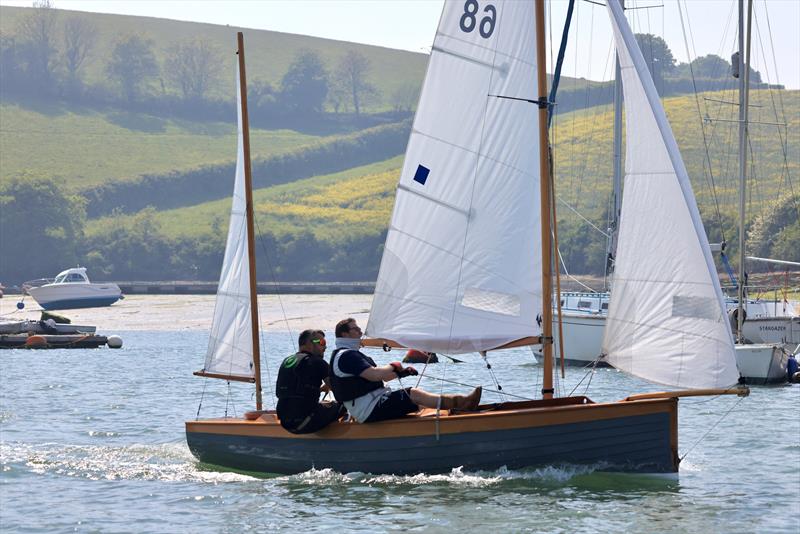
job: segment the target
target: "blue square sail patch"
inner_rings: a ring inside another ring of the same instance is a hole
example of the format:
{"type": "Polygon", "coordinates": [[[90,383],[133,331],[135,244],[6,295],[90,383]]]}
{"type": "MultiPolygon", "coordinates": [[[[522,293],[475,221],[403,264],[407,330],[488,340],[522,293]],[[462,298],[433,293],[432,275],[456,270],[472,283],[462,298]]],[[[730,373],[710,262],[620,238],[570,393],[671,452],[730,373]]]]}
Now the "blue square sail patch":
{"type": "Polygon", "coordinates": [[[418,165],[415,175],[413,180],[423,185],[425,185],[427,179],[429,174],[430,170],[422,165],[418,165]]]}

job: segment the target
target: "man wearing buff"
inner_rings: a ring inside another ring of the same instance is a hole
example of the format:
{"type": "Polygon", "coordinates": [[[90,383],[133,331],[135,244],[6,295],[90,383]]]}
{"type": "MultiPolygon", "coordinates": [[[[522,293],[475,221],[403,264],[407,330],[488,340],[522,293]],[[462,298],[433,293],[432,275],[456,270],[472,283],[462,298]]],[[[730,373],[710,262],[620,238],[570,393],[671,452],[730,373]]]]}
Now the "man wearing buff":
{"type": "Polygon", "coordinates": [[[394,391],[384,385],[385,381],[416,375],[417,371],[411,366],[404,367],[400,362],[393,362],[389,365],[379,366],[370,358],[358,350],[361,346],[362,331],[353,318],[348,318],[337,323],[335,331],[336,339],[336,347],[332,354],[330,364],[330,378],[331,388],[337,401],[342,402],[352,418],[361,423],[373,422],[397,418],[416,411],[421,407],[467,411],[475,411],[479,405],[482,389],[478,387],[468,395],[436,395],[417,388],[407,388],[394,391]]]}

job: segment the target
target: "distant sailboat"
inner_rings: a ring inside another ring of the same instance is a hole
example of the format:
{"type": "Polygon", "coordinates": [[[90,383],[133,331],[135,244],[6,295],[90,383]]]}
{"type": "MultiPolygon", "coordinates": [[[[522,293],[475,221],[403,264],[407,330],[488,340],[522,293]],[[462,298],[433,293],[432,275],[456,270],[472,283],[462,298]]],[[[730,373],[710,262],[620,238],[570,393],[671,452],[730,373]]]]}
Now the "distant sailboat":
{"type": "MultiPolygon", "coordinates": [[[[238,469],[277,473],[297,473],[313,468],[397,474],[446,471],[462,466],[467,469],[517,468],[557,463],[602,464],[606,470],[673,472],[678,470],[677,398],[702,394],[747,393],[732,386],[738,378],[725,314],[698,237],[680,256],[692,269],[674,269],[670,296],[670,329],[652,328],[645,345],[641,331],[652,327],[636,315],[636,279],[623,280],[629,287],[614,316],[625,339],[610,340],[612,362],[635,374],[675,386],[701,389],[646,394],[608,403],[596,403],[583,396],[554,399],[551,304],[551,208],[553,200],[548,159],[543,1],[446,1],[437,32],[403,168],[367,330],[366,345],[407,347],[451,354],[543,343],[545,358],[542,400],[482,405],[475,414],[427,410],[399,419],[369,424],[338,422],[313,435],[292,435],[280,427],[274,412],[261,410],[261,398],[247,417],[194,420],[186,423],[187,444],[200,461],[238,469]],[[671,354],[652,371],[644,370],[666,346],[671,354]],[[703,360],[697,351],[713,350],[713,365],[703,360]],[[704,333],[687,323],[703,322],[704,333]]],[[[640,79],[650,75],[630,62],[631,99],[646,123],[640,127],[644,140],[658,155],[636,172],[642,199],[630,203],[642,207],[652,199],[647,186],[671,193],[682,221],[668,226],[696,234],[694,201],[670,155],[677,153],[657,98],[652,102],[640,79]]],[[[240,314],[216,313],[211,345],[203,375],[258,383],[258,346],[245,340],[249,327],[243,281],[232,292],[220,283],[222,299],[240,314]]],[[[245,238],[240,220],[231,218],[240,230],[230,230],[223,272],[245,276],[246,241],[252,242],[252,226],[245,238]]],[[[608,6],[615,22],[618,43],[642,65],[641,54],[615,0],[608,6]]],[[[240,33],[241,121],[246,120],[242,42],[240,33]]],[[[247,170],[246,126],[239,154],[247,170]]],[[[250,302],[254,302],[254,267],[250,269],[250,302]]],[[[648,271],[661,282],[664,273],[648,271]]]]}

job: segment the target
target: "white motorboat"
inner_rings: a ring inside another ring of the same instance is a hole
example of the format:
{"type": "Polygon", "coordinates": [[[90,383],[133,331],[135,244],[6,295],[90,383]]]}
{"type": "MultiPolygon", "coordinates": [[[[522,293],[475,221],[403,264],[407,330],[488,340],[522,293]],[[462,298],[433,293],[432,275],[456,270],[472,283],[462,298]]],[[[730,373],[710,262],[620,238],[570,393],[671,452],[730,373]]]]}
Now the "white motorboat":
{"type": "Polygon", "coordinates": [[[78,267],[65,270],[58,274],[54,280],[36,280],[23,283],[23,290],[33,298],[45,310],[99,307],[111,305],[122,297],[121,289],[114,283],[91,283],[86,273],[86,268],[78,267]]]}

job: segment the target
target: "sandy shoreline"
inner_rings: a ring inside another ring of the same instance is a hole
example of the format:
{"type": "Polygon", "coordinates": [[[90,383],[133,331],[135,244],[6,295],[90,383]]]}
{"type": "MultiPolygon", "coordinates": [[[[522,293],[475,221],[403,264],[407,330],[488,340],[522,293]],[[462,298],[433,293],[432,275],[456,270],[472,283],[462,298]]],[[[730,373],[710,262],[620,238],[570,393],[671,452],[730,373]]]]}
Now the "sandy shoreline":
{"type": "MultiPolygon", "coordinates": [[[[109,334],[126,331],[166,331],[189,330],[209,331],[212,319],[215,299],[215,295],[132,295],[108,307],[65,310],[56,312],[71,319],[74,324],[95,325],[99,334],[109,334]]],[[[355,317],[362,325],[366,323],[373,295],[259,295],[259,311],[261,327],[266,331],[298,332],[307,328],[318,328],[331,333],[337,321],[346,317],[355,317]]],[[[20,300],[20,296],[7,296],[0,300],[0,320],[4,321],[28,319],[39,319],[41,310],[37,303],[29,297],[24,298],[25,308],[21,311],[16,310],[16,305],[20,300]]]]}

